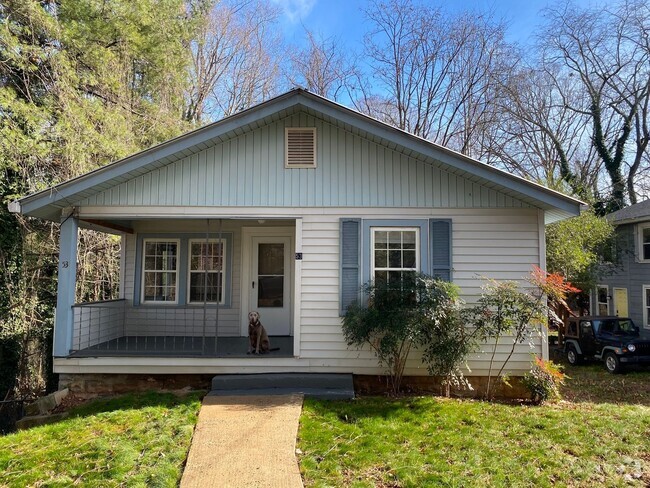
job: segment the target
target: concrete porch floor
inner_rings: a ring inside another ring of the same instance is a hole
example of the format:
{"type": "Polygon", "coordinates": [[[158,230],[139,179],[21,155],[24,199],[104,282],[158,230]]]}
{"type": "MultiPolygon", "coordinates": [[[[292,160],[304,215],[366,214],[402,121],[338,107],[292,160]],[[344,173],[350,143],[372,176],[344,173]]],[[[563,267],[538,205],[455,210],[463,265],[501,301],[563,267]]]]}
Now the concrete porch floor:
{"type": "MultiPolygon", "coordinates": [[[[218,337],[215,344],[215,337],[177,336],[122,336],[78,351],[73,351],[68,357],[132,356],[193,357],[201,356],[210,357],[225,357],[229,358],[250,357],[247,353],[248,347],[248,337],[218,337]]],[[[271,348],[280,348],[259,357],[289,358],[293,356],[293,336],[270,336],[271,348]]]]}

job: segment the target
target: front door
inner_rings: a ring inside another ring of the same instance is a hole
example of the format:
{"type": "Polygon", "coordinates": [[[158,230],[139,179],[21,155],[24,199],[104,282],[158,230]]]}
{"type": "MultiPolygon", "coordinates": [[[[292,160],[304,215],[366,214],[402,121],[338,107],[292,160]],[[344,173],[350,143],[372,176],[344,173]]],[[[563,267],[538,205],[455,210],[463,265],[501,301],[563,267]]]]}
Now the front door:
{"type": "Polygon", "coordinates": [[[290,316],[292,308],[291,303],[291,238],[287,236],[251,236],[251,273],[249,302],[252,310],[256,310],[260,313],[261,321],[269,335],[291,335],[291,325],[290,316]]]}
{"type": "Polygon", "coordinates": [[[628,310],[628,296],[626,288],[613,288],[614,295],[614,299],[615,315],[622,317],[629,317],[628,310]]]}

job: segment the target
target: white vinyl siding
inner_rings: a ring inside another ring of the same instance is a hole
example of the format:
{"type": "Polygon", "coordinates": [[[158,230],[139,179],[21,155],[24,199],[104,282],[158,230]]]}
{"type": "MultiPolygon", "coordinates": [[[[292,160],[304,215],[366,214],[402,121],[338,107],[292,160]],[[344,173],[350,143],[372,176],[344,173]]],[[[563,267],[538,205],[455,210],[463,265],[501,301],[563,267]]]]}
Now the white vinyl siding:
{"type": "MultiPolygon", "coordinates": [[[[480,277],[518,281],[523,286],[527,285],[525,279],[534,264],[539,266],[539,217],[537,211],[500,209],[486,210],[469,210],[455,209],[433,214],[430,209],[407,210],[403,209],[340,209],[320,215],[303,215],[303,247],[301,304],[301,358],[309,361],[311,371],[351,371],[357,374],[382,374],[382,369],[377,366],[376,358],[370,350],[348,348],[343,337],[338,307],[339,293],[339,245],[340,217],[371,219],[452,218],[453,275],[454,282],[461,287],[463,299],[470,303],[476,302],[480,295],[482,282],[480,277]]],[[[535,337],[533,350],[526,343],[517,346],[508,368],[512,374],[522,374],[530,369],[531,352],[542,355],[541,337],[535,337]]],[[[483,351],[473,355],[469,363],[471,370],[467,375],[486,375],[492,346],[484,346],[483,351]]],[[[427,375],[416,351],[408,362],[406,375],[427,375]]],[[[503,339],[497,348],[496,362],[503,361],[510,351],[511,344],[503,339]]]]}

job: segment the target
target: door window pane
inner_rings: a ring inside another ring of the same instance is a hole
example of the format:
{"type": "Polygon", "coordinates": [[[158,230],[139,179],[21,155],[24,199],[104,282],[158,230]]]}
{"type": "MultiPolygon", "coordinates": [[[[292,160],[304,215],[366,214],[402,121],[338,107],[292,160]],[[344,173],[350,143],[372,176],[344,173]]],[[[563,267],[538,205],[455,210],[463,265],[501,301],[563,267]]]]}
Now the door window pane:
{"type": "Polygon", "coordinates": [[[260,243],[258,251],[258,270],[260,275],[284,275],[284,243],[260,243]]]}
{"type": "Polygon", "coordinates": [[[284,304],[284,269],[285,265],[284,254],[285,249],[283,243],[259,243],[258,248],[258,307],[263,307],[282,308],[284,304]]]}

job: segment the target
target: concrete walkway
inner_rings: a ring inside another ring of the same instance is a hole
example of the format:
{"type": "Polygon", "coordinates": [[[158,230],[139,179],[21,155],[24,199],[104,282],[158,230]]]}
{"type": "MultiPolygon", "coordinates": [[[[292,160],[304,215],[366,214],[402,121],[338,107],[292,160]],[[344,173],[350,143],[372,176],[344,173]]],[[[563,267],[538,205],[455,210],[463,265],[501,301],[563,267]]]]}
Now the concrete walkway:
{"type": "Polygon", "coordinates": [[[234,487],[275,487],[298,488],[303,487],[295,452],[295,444],[303,398],[301,394],[270,396],[205,396],[181,482],[181,488],[234,487]]]}

